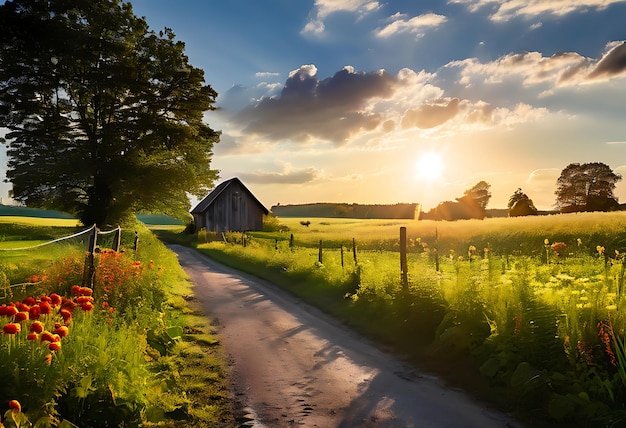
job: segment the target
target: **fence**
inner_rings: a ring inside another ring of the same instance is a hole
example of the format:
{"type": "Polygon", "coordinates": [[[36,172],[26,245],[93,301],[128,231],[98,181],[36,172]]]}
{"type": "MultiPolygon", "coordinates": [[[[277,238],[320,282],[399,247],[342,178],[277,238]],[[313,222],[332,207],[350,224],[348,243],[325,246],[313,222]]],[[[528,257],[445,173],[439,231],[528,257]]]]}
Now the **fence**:
{"type": "MultiPolygon", "coordinates": [[[[86,248],[86,256],[83,271],[82,286],[92,286],[95,275],[95,266],[94,255],[98,250],[98,236],[112,235],[112,239],[109,247],[115,251],[120,251],[121,239],[121,232],[122,230],[120,226],[114,229],[107,231],[101,231],[95,224],[87,229],[73,234],[31,246],[12,248],[0,248],[0,252],[17,251],[24,251],[31,250],[57,243],[73,240],[81,239],[83,237],[86,248]]],[[[23,286],[34,285],[34,282],[22,282],[24,283],[10,284],[6,287],[2,288],[3,294],[0,298],[6,297],[7,292],[7,288],[23,286]]],[[[138,241],[137,232],[135,232],[134,250],[137,250],[138,241]]]]}

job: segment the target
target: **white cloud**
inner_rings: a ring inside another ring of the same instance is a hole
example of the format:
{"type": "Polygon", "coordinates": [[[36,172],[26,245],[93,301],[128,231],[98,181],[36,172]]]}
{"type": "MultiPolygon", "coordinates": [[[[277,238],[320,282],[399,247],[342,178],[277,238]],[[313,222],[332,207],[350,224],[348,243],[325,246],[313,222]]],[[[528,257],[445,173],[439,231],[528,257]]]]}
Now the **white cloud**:
{"type": "Polygon", "coordinates": [[[613,4],[622,3],[626,0],[449,0],[449,3],[454,3],[465,4],[471,12],[475,12],[484,7],[490,8],[494,12],[490,14],[490,19],[494,21],[506,21],[519,16],[530,18],[542,15],[551,15],[556,17],[579,11],[584,11],[588,9],[596,9],[601,10],[613,4]]]}
{"type": "Polygon", "coordinates": [[[413,34],[418,38],[424,35],[425,30],[438,27],[448,20],[445,16],[432,13],[421,15],[408,19],[406,19],[406,15],[398,13],[389,18],[391,22],[386,26],[377,30],[375,34],[379,37],[384,38],[390,37],[396,34],[406,33],[413,34]]]}
{"type": "Polygon", "coordinates": [[[302,30],[301,32],[319,35],[325,31],[325,25],[324,20],[331,14],[339,12],[344,12],[355,13],[359,18],[368,14],[382,7],[377,1],[367,0],[315,0],[314,9],[312,13],[312,17],[302,30]]]}

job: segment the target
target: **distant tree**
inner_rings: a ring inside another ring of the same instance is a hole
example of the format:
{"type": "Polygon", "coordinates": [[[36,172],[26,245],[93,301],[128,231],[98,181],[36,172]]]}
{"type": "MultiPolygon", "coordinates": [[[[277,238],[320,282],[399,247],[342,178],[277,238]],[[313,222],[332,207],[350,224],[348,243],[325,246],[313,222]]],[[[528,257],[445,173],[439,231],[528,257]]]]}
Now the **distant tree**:
{"type": "Polygon", "coordinates": [[[538,214],[538,211],[534,205],[533,201],[523,192],[521,188],[518,188],[510,198],[508,203],[509,215],[511,217],[521,216],[536,215],[538,214]]]}
{"type": "Polygon", "coordinates": [[[443,202],[428,212],[421,215],[420,218],[424,219],[445,220],[451,221],[465,219],[483,219],[486,215],[486,208],[491,197],[490,188],[490,184],[484,181],[481,181],[473,187],[465,191],[462,197],[456,198],[456,202],[450,201],[443,202]]]}
{"type": "Polygon", "coordinates": [[[619,205],[613,193],[617,183],[622,179],[621,175],[614,172],[608,165],[598,162],[581,164],[577,163],[569,164],[562,172],[557,181],[556,198],[556,206],[562,212],[591,211],[605,211],[617,209],[619,205]]]}
{"type": "Polygon", "coordinates": [[[68,1],[8,0],[0,8],[0,125],[9,129],[6,139],[8,162],[7,180],[13,184],[12,197],[28,206],[57,209],[75,214],[86,224],[114,224],[137,211],[160,212],[180,217],[188,215],[189,205],[188,192],[199,197],[204,196],[217,177],[217,171],[210,169],[213,144],[218,141],[220,135],[203,122],[203,112],[212,109],[217,93],[204,82],[204,71],[190,65],[182,44],[168,28],[158,34],[149,30],[145,19],[134,16],[131,5],[120,0],[68,1]]]}

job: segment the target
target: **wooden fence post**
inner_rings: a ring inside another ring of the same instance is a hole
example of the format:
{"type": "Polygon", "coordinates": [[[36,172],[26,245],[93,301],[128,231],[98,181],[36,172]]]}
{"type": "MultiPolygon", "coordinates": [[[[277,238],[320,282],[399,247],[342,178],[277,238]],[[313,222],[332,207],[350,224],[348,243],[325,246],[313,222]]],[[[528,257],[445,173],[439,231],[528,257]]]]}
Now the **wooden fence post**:
{"type": "Polygon", "coordinates": [[[357,254],[355,238],[353,238],[352,241],[352,249],[355,266],[356,265],[358,264],[357,259],[357,254]]]}
{"type": "Polygon", "coordinates": [[[341,249],[341,265],[343,271],[344,268],[344,247],[342,244],[341,249]]]}
{"type": "Polygon", "coordinates": [[[121,228],[118,224],[118,226],[114,235],[112,248],[115,252],[119,252],[121,243],[121,228]]]}
{"type": "Polygon", "coordinates": [[[293,250],[294,244],[294,237],[293,233],[290,234],[289,247],[292,251],[293,250]]]}
{"type": "Polygon", "coordinates": [[[322,241],[321,239],[319,242],[318,260],[320,264],[322,264],[323,258],[322,241]]]}
{"type": "Polygon", "coordinates": [[[134,249],[135,253],[137,252],[139,239],[138,237],[138,233],[139,232],[135,231],[134,245],[134,249]]]}
{"type": "Polygon", "coordinates": [[[92,287],[95,274],[95,270],[94,255],[97,243],[97,236],[99,231],[95,223],[93,227],[93,232],[89,235],[87,249],[87,253],[84,266],[82,284],[83,287],[92,287]]]}
{"type": "Polygon", "coordinates": [[[408,274],[407,251],[407,238],[406,234],[407,230],[406,227],[400,227],[400,258],[401,276],[403,291],[408,291],[408,274]]]}

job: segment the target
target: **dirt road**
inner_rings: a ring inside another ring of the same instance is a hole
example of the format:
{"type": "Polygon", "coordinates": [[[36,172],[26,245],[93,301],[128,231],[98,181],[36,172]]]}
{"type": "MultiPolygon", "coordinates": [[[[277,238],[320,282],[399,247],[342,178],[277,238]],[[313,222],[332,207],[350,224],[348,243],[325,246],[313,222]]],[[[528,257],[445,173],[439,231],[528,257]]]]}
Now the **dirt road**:
{"type": "Polygon", "coordinates": [[[219,335],[232,363],[233,385],[240,412],[245,413],[247,422],[241,426],[268,427],[438,427],[521,427],[518,423],[507,416],[487,409],[469,398],[461,392],[444,388],[436,378],[421,374],[377,349],[368,341],[345,328],[319,311],[301,302],[270,284],[219,264],[191,249],[180,246],[170,246],[178,254],[180,263],[193,281],[195,295],[205,309],[219,324],[219,335]]]}

